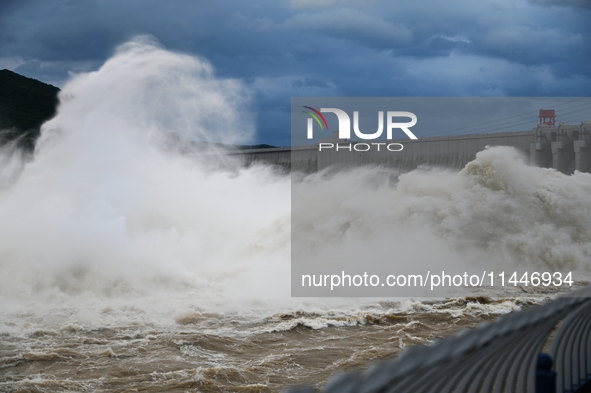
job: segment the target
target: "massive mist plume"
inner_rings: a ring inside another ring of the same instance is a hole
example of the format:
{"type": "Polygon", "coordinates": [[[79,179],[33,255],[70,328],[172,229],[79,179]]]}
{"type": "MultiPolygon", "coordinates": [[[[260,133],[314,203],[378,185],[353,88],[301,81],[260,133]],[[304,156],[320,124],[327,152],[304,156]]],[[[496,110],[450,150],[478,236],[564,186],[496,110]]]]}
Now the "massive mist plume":
{"type": "MultiPolygon", "coordinates": [[[[173,312],[193,307],[203,310],[239,310],[297,306],[303,301],[289,298],[291,233],[310,245],[304,252],[333,254],[339,247],[351,250],[368,239],[385,238],[400,258],[390,260],[394,270],[399,262],[423,267],[466,266],[587,270],[591,249],[591,174],[577,173],[570,177],[548,169],[529,167],[511,148],[492,148],[482,152],[459,173],[440,169],[421,169],[399,176],[394,169],[363,168],[335,175],[323,173],[299,177],[305,209],[292,212],[299,216],[292,229],[290,198],[290,177],[261,166],[241,168],[227,164],[228,158],[216,149],[189,156],[167,150],[166,135],[177,134],[190,140],[230,144],[252,142],[255,130],[248,89],[238,81],[218,78],[207,60],[167,51],[149,37],[140,37],[120,46],[98,71],[74,75],[61,92],[57,115],[43,126],[33,161],[23,166],[14,152],[0,151],[6,182],[0,193],[0,304],[9,311],[63,306],[81,310],[134,305],[135,309],[156,308],[173,312]]],[[[318,306],[330,301],[306,299],[304,303],[318,306]]]]}

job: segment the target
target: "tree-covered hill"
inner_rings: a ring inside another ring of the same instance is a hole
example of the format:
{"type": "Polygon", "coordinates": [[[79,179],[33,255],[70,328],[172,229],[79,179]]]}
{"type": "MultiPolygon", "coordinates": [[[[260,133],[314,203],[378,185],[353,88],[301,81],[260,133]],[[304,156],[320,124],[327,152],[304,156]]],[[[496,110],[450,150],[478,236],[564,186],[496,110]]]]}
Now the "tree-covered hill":
{"type": "Polygon", "coordinates": [[[44,122],[54,116],[58,102],[57,94],[60,90],[56,87],[31,78],[28,78],[8,70],[0,70],[0,146],[14,140],[18,140],[18,144],[30,151],[33,151],[35,140],[39,135],[40,127],[44,122]]]}

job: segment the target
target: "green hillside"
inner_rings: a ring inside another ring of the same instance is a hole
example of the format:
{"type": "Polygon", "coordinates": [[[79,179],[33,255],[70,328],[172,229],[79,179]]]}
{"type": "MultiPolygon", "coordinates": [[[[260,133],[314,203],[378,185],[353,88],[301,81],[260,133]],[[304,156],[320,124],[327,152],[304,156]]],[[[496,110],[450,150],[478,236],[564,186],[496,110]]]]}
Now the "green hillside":
{"type": "Polygon", "coordinates": [[[0,71],[0,146],[17,139],[20,146],[32,151],[36,139],[39,135],[40,126],[47,120],[54,116],[58,102],[57,95],[59,91],[57,87],[26,77],[5,69],[0,71]]]}

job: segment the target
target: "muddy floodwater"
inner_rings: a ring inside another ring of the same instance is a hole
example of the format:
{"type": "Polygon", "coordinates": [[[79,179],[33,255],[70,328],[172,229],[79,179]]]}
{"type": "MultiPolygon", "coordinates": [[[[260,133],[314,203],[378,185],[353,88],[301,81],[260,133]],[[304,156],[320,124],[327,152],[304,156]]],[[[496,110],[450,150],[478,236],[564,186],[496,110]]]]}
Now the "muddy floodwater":
{"type": "Polygon", "coordinates": [[[277,392],[288,386],[305,383],[320,386],[334,373],[367,367],[374,360],[393,358],[404,347],[429,343],[436,339],[496,318],[500,315],[534,305],[542,300],[508,299],[492,299],[480,297],[451,299],[430,302],[424,301],[382,302],[366,306],[353,313],[342,311],[327,312],[295,311],[259,317],[242,314],[221,314],[190,312],[178,317],[169,327],[138,323],[142,318],[141,311],[102,309],[105,319],[120,320],[126,314],[136,322],[128,324],[107,323],[103,325],[66,324],[73,310],[60,310],[51,315],[3,315],[4,327],[0,343],[0,392],[50,392],[54,391],[95,392],[165,391],[176,392],[194,391],[203,392],[277,392]],[[19,325],[22,330],[9,333],[10,327],[19,325]],[[51,320],[61,321],[62,326],[53,326],[51,320]]]}

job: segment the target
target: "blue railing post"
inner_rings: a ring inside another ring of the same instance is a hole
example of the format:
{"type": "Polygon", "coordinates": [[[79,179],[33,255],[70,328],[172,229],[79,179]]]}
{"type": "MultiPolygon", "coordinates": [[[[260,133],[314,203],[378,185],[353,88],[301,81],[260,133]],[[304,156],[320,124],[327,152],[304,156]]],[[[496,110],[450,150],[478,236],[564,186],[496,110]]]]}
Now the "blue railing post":
{"type": "Polygon", "coordinates": [[[538,358],[536,373],[536,393],[556,393],[556,372],[552,370],[553,362],[552,357],[545,353],[541,353],[538,358]]]}

